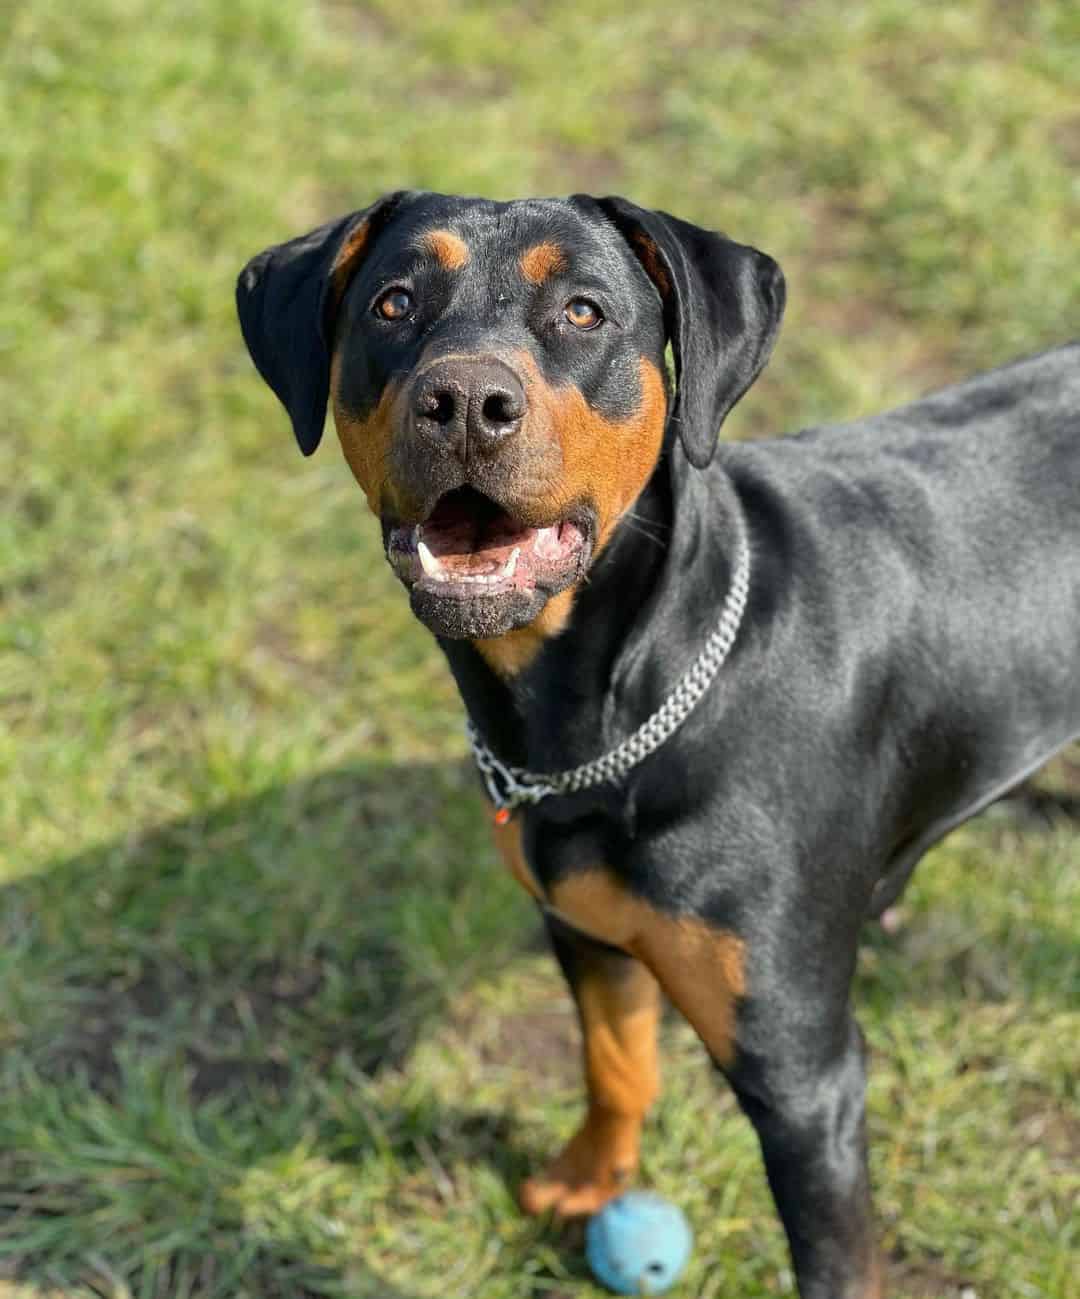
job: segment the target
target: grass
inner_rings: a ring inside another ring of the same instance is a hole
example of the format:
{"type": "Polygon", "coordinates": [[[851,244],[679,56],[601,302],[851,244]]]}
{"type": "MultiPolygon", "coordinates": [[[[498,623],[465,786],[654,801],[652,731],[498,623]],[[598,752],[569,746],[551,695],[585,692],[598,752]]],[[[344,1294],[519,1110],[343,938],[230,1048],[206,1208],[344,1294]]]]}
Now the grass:
{"type": "MultiPolygon", "coordinates": [[[[494,865],[447,673],[386,574],[360,498],[331,447],[306,464],[240,346],[231,300],[235,270],[257,248],[402,184],[493,194],[621,191],[761,244],[787,267],[792,311],[771,370],[731,422],[739,437],[859,414],[1077,333],[1080,286],[1080,12],[1069,0],[725,4],[629,7],[609,1],[323,4],[45,0],[8,9],[3,40],[0,347],[5,415],[0,481],[0,1296],[159,1299],[464,1296],[551,1299],[592,1295],[576,1233],[522,1220],[512,1207],[515,1181],[573,1127],[579,1101],[573,1018],[526,904],[494,865]]],[[[879,1210],[897,1296],[1077,1296],[1080,843],[1070,820],[1003,806],[952,836],[920,869],[900,936],[868,939],[857,990],[874,1057],[870,1109],[879,1210]]],[[[790,1294],[792,1283],[752,1135],[680,1026],[670,1025],[666,1093],[649,1133],[643,1179],[685,1205],[699,1238],[685,1293],[704,1298],[790,1294]]],[[[1076,758],[1043,778],[1059,806],[1077,806],[1076,758]]]]}

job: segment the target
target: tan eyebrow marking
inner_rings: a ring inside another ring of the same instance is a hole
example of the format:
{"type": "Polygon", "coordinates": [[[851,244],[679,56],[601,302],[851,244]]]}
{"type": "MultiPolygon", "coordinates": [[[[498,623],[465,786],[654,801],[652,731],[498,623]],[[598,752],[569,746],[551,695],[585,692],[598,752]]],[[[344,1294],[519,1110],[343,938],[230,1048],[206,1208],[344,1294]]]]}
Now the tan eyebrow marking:
{"type": "Polygon", "coordinates": [[[646,272],[655,283],[664,301],[670,298],[672,287],[670,278],[662,262],[659,250],[655,242],[643,232],[635,232],[631,237],[636,253],[646,272]]]}
{"type": "Polygon", "coordinates": [[[336,314],[358,264],[365,251],[370,231],[370,222],[365,218],[349,235],[337,253],[330,274],[330,310],[336,314]]]}
{"type": "Polygon", "coordinates": [[[528,281],[534,284],[541,284],[551,275],[566,269],[568,263],[564,252],[556,243],[546,241],[535,245],[522,254],[519,260],[520,271],[528,281]]]}
{"type": "Polygon", "coordinates": [[[459,236],[448,230],[439,229],[430,231],[423,235],[421,242],[422,247],[433,256],[445,270],[459,270],[469,262],[469,248],[459,236]]]}

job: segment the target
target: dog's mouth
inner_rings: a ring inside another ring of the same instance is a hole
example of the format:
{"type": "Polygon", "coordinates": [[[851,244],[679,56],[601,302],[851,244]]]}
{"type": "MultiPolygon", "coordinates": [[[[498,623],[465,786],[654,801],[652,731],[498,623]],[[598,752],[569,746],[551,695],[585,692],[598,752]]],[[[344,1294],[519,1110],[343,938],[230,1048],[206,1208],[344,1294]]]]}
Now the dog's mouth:
{"type": "Polygon", "coordinates": [[[585,570],[591,529],[585,516],[563,519],[546,526],[529,526],[475,489],[463,487],[441,496],[430,516],[422,524],[390,526],[386,539],[387,557],[399,577],[412,589],[450,600],[473,600],[516,592],[527,593],[539,590],[549,595],[564,588],[585,570]]]}

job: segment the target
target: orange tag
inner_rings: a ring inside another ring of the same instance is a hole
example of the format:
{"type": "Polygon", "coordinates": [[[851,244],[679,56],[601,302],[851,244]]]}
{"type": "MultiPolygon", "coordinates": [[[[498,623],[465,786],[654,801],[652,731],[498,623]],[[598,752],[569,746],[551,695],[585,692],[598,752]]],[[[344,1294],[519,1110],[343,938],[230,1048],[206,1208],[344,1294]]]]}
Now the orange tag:
{"type": "Polygon", "coordinates": [[[494,812],[494,823],[498,826],[504,826],[510,822],[512,814],[509,808],[501,807],[494,812]]]}

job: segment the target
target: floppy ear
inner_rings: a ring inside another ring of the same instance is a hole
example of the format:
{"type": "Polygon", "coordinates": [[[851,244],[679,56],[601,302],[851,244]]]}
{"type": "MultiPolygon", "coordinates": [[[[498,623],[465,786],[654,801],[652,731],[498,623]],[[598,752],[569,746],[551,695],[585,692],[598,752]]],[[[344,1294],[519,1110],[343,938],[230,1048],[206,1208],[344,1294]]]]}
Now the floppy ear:
{"type": "Polygon", "coordinates": [[[330,355],[336,314],[346,288],[372,240],[406,196],[406,190],[386,196],[369,207],[322,226],[302,236],[267,249],[248,262],[237,280],[236,301],[243,337],[259,373],[281,401],[292,420],[297,440],[305,456],[313,453],[321,440],[329,391],[330,355]]]}
{"type": "Polygon", "coordinates": [[[717,434],[725,417],[765,366],[774,345],[786,301],[785,279],[777,263],[764,253],[658,211],[642,209],[618,196],[598,200],[603,211],[622,233],[661,294],[666,332],[673,348],[676,374],[676,392],[670,416],[689,460],[697,469],[707,467],[715,453],[717,434]]]}

